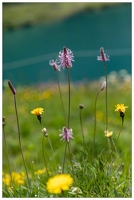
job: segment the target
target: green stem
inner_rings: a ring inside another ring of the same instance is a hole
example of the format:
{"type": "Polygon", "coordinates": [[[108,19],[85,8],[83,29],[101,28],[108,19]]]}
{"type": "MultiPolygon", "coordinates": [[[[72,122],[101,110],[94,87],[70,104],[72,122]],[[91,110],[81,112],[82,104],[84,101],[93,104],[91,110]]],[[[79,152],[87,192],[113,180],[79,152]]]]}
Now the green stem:
{"type": "Polygon", "coordinates": [[[47,135],[47,139],[51,149],[53,155],[54,163],[55,169],[56,167],[56,162],[54,153],[52,145],[50,140],[48,136],[47,135]]]}
{"type": "Polygon", "coordinates": [[[68,70],[68,128],[69,130],[70,122],[70,67],[68,70]]]}
{"type": "Polygon", "coordinates": [[[106,132],[108,129],[108,106],[107,93],[107,73],[106,66],[106,62],[104,62],[104,71],[106,83],[106,97],[105,95],[106,99],[106,132]]]}
{"type": "Polygon", "coordinates": [[[71,164],[72,168],[72,170],[74,178],[74,183],[75,181],[74,170],[72,160],[72,156],[70,148],[70,146],[69,142],[67,142],[69,154],[71,164]]]}
{"type": "Polygon", "coordinates": [[[100,95],[101,89],[97,94],[95,100],[94,114],[95,121],[94,124],[94,132],[93,145],[93,157],[94,155],[95,144],[96,130],[96,106],[99,93],[100,95]]]}
{"type": "Polygon", "coordinates": [[[81,115],[82,111],[81,110],[83,109],[80,109],[80,122],[82,135],[83,141],[83,145],[85,150],[86,150],[86,146],[84,138],[83,126],[82,121],[82,113],[81,115]]]}
{"type": "Polygon", "coordinates": [[[10,177],[11,181],[11,186],[13,186],[13,182],[11,172],[10,164],[8,155],[8,151],[6,141],[6,135],[4,130],[4,126],[3,129],[3,134],[4,142],[6,153],[7,160],[9,172],[10,177]]]}
{"type": "Polygon", "coordinates": [[[62,173],[64,173],[64,169],[66,156],[67,142],[66,144],[64,154],[63,165],[62,169],[62,173]]]}
{"type": "MultiPolygon", "coordinates": [[[[121,132],[122,132],[124,122],[124,118],[122,118],[122,125],[118,135],[117,139],[115,143],[115,147],[116,145],[118,140],[121,132]]],[[[104,168],[108,162],[114,150],[112,150],[106,162],[103,167],[104,168]]]]}
{"type": "Polygon", "coordinates": [[[63,101],[61,90],[59,82],[58,73],[56,70],[56,76],[59,90],[61,102],[62,103],[62,107],[65,120],[66,118],[65,111],[63,101]]]}
{"type": "Polygon", "coordinates": [[[47,167],[44,151],[44,137],[45,137],[43,132],[42,144],[42,148],[43,158],[46,169],[46,171],[49,178],[48,168],[47,167]]]}
{"type": "Polygon", "coordinates": [[[18,115],[17,108],[16,97],[14,93],[14,102],[16,115],[17,123],[18,130],[18,134],[19,142],[20,150],[22,157],[23,162],[26,173],[28,183],[30,191],[31,194],[31,186],[30,181],[28,175],[27,169],[24,157],[22,149],[21,140],[20,130],[19,123],[18,115]]]}

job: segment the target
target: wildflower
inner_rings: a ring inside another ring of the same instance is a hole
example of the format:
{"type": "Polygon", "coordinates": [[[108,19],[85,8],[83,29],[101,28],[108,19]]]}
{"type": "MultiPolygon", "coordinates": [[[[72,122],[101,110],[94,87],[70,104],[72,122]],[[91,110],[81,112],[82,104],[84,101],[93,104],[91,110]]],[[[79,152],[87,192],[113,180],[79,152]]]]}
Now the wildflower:
{"type": "Polygon", "coordinates": [[[109,56],[104,53],[104,48],[102,46],[100,49],[100,56],[97,56],[97,60],[102,61],[104,62],[109,61],[109,56]]]}
{"type": "Polygon", "coordinates": [[[71,68],[72,66],[72,61],[75,61],[73,59],[74,57],[72,51],[69,49],[68,49],[64,46],[62,51],[59,52],[59,56],[58,56],[60,60],[61,67],[66,68],[71,68]]]}
{"type": "Polygon", "coordinates": [[[37,118],[41,123],[41,116],[44,111],[43,112],[43,108],[37,108],[33,110],[30,112],[38,117],[37,118]]]}
{"type": "Polygon", "coordinates": [[[8,80],[8,84],[11,90],[14,95],[16,94],[16,91],[12,84],[10,80],[8,80]]]}
{"type": "Polygon", "coordinates": [[[70,138],[74,138],[72,136],[73,132],[72,134],[72,129],[68,129],[65,127],[63,127],[62,132],[63,133],[58,136],[62,136],[62,139],[60,140],[66,140],[68,143],[70,140],[70,138]]]}
{"type": "Polygon", "coordinates": [[[106,137],[108,138],[112,137],[113,133],[112,130],[110,133],[107,129],[106,131],[104,131],[106,137]]]}
{"type": "Polygon", "coordinates": [[[128,106],[124,106],[124,104],[118,104],[114,106],[116,107],[115,111],[119,111],[120,115],[120,117],[124,117],[124,114],[127,107],[128,109],[128,106]]]}
{"type": "Polygon", "coordinates": [[[60,71],[60,66],[58,65],[58,61],[57,60],[53,61],[55,60],[50,60],[49,63],[54,69],[56,71],[60,71]]]}
{"type": "Polygon", "coordinates": [[[73,182],[73,178],[68,174],[59,174],[57,175],[52,178],[50,178],[46,184],[47,185],[47,189],[49,193],[60,194],[62,191],[70,189],[69,188],[69,187],[73,182]]]}
{"type": "Polygon", "coordinates": [[[40,175],[46,172],[46,168],[42,169],[39,169],[35,172],[33,173],[36,175],[40,175]]]}
{"type": "Polygon", "coordinates": [[[80,104],[79,103],[79,108],[82,109],[84,108],[84,105],[80,104]]]}
{"type": "Polygon", "coordinates": [[[103,91],[106,87],[106,81],[104,81],[101,87],[101,91],[103,91]]]}
{"type": "Polygon", "coordinates": [[[43,128],[42,131],[43,132],[45,137],[49,136],[48,135],[47,130],[46,128],[43,128]]]}

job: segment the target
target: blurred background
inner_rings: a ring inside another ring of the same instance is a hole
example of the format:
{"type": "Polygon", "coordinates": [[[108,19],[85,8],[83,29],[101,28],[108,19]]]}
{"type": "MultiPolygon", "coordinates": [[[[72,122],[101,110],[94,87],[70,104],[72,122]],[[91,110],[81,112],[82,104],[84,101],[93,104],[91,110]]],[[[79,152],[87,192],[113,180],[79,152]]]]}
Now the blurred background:
{"type": "MultiPolygon", "coordinates": [[[[65,46],[73,51],[75,61],[71,70],[71,81],[75,82],[78,81],[89,81],[96,80],[104,74],[102,67],[103,67],[97,59],[97,57],[100,53],[100,47],[104,47],[106,54],[110,56],[110,62],[107,63],[107,73],[113,72],[118,72],[123,69],[126,73],[131,74],[131,3],[83,3],[79,2],[77,3],[3,3],[3,83],[7,83],[7,79],[10,79],[15,86],[22,85],[29,85],[50,82],[55,82],[55,74],[53,73],[53,69],[49,64],[50,59],[56,59],[60,50],[65,46]]],[[[65,73],[63,70],[59,73],[60,81],[65,81],[65,73]]]]}

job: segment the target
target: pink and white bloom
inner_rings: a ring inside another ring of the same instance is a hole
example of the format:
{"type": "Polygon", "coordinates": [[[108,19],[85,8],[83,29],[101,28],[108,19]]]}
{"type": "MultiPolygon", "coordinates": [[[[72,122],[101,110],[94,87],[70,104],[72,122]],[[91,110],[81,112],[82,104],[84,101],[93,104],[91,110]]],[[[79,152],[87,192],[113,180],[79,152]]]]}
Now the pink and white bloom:
{"type": "Polygon", "coordinates": [[[104,62],[109,61],[109,56],[104,53],[104,48],[102,46],[100,49],[100,56],[97,56],[97,60],[102,61],[104,62]]]}
{"type": "Polygon", "coordinates": [[[60,134],[58,135],[62,137],[61,141],[62,140],[69,142],[72,137],[73,139],[72,133],[73,135],[72,130],[73,129],[68,129],[65,127],[63,127],[62,130],[62,134],[60,134]]]}
{"type": "Polygon", "coordinates": [[[59,57],[58,55],[61,67],[66,68],[71,68],[72,66],[72,61],[74,61],[73,57],[74,59],[73,52],[72,51],[64,46],[62,51],[59,52],[59,57]]]}
{"type": "Polygon", "coordinates": [[[58,61],[57,60],[53,61],[55,60],[50,60],[49,63],[54,69],[56,71],[60,71],[60,66],[58,65],[58,61]]]}

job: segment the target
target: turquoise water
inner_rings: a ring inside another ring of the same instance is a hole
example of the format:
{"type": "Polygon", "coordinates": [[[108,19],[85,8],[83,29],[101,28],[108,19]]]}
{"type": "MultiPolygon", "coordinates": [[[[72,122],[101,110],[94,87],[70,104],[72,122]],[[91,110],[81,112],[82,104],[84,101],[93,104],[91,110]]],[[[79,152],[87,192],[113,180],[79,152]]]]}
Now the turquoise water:
{"type": "MultiPolygon", "coordinates": [[[[24,29],[3,32],[3,80],[10,79],[14,85],[29,85],[37,83],[41,83],[51,81],[56,81],[55,74],[52,67],[48,65],[50,59],[56,59],[60,50],[65,46],[73,51],[75,61],[71,70],[71,81],[94,80],[99,78],[104,75],[103,62],[97,61],[97,57],[100,53],[99,51],[100,47],[104,47],[105,51],[110,57],[110,61],[107,62],[107,72],[116,71],[123,69],[127,70],[131,75],[131,45],[132,41],[131,28],[131,3],[126,3],[122,5],[93,12],[94,11],[85,11],[63,20],[58,21],[58,22],[45,25],[41,25],[24,29]]],[[[66,81],[66,70],[59,72],[60,81],[66,81]]]]}

